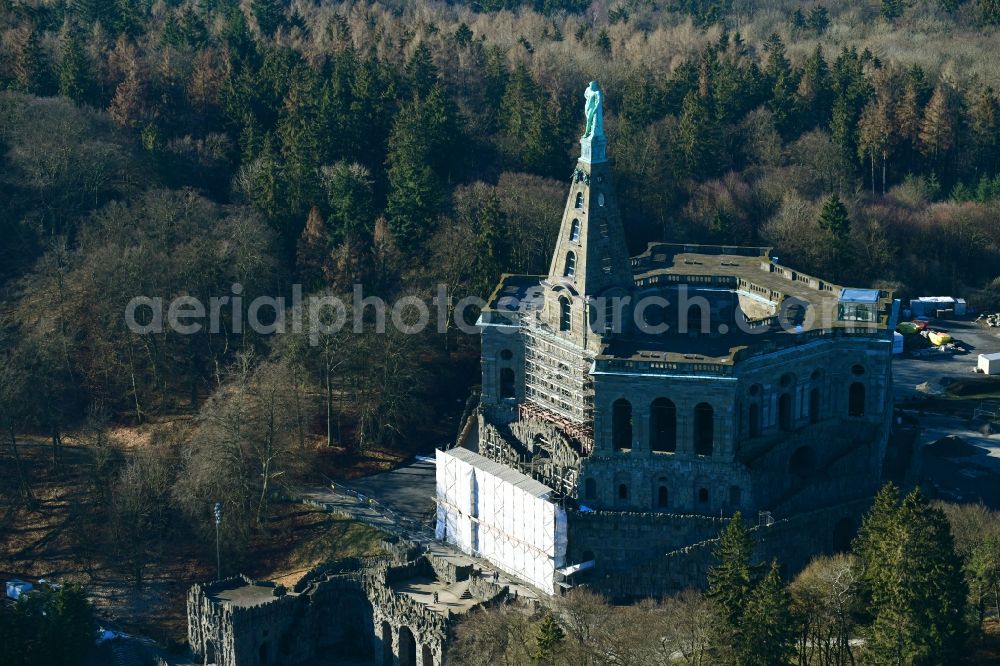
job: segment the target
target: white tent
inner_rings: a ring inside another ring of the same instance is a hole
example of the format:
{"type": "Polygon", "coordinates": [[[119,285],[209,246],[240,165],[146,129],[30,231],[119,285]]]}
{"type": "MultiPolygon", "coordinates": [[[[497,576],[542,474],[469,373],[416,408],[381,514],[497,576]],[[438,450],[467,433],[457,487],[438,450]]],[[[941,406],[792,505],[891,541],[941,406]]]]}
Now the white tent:
{"type": "Polygon", "coordinates": [[[452,544],[469,554],[487,559],[497,567],[549,593],[553,593],[555,570],[564,565],[567,537],[565,512],[551,500],[552,489],[518,471],[462,448],[456,448],[448,451],[438,450],[436,457],[437,538],[452,544]]]}

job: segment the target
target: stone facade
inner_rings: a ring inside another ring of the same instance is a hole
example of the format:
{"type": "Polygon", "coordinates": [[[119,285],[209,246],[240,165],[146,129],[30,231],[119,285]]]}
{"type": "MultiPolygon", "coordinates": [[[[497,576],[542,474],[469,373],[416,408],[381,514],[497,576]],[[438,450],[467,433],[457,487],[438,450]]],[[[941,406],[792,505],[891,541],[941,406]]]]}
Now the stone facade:
{"type": "Polygon", "coordinates": [[[818,544],[842,546],[844,525],[857,525],[859,509],[880,485],[891,414],[891,342],[899,304],[885,291],[844,288],[777,263],[767,248],[653,244],[642,254],[628,258],[616,205],[610,163],[585,152],[571,176],[562,222],[547,276],[504,275],[482,314],[482,389],[478,420],[480,454],[531,475],[555,490],[570,513],[569,562],[596,561],[591,578],[617,577],[714,537],[722,520],[739,510],[753,522],[760,513],[780,522],[824,511],[836,519],[799,523],[802,536],[781,559],[792,563],[818,544]]]}

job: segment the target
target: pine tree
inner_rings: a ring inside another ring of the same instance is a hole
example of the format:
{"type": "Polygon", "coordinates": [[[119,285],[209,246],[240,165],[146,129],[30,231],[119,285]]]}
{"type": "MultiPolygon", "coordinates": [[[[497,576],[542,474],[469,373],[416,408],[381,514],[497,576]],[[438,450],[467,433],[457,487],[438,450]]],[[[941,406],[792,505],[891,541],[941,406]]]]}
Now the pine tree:
{"type": "MultiPolygon", "coordinates": [[[[280,141],[284,193],[286,197],[286,212],[290,219],[303,219],[310,207],[318,203],[319,167],[319,139],[316,134],[317,122],[316,84],[313,69],[306,67],[301,67],[296,70],[289,85],[277,126],[277,134],[280,141]]],[[[296,237],[299,230],[295,229],[296,237]]]]}
{"type": "Polygon", "coordinates": [[[882,0],[880,12],[884,18],[891,21],[899,17],[904,13],[906,6],[905,0],[882,0]]]}
{"type": "Polygon", "coordinates": [[[477,213],[477,227],[472,254],[475,258],[472,282],[474,293],[488,293],[496,283],[501,273],[504,241],[503,237],[504,215],[501,209],[499,197],[495,188],[491,188],[477,213]]]}
{"type": "Polygon", "coordinates": [[[938,84],[924,112],[919,135],[921,152],[937,163],[943,160],[954,144],[956,137],[955,116],[951,99],[951,94],[944,84],[938,84]]]}
{"type": "Polygon", "coordinates": [[[369,170],[359,164],[349,164],[341,162],[324,169],[324,178],[330,215],[331,230],[336,243],[348,236],[366,238],[372,235],[375,215],[373,181],[369,170]]]}
{"type": "Polygon", "coordinates": [[[765,43],[764,48],[768,55],[767,63],[764,73],[770,85],[770,94],[768,106],[774,117],[776,126],[781,134],[787,135],[792,130],[792,121],[794,114],[794,106],[793,93],[798,85],[795,74],[787,57],[785,47],[778,34],[772,34],[765,43]]]}
{"type": "Polygon", "coordinates": [[[872,619],[867,631],[865,646],[866,662],[876,665],[958,663],[966,637],[965,620],[967,589],[947,519],[940,510],[931,506],[917,488],[900,503],[897,491],[890,484],[880,492],[855,541],[854,548],[861,562],[863,590],[872,619]]]}
{"type": "Polygon", "coordinates": [[[973,145],[974,159],[977,173],[985,175],[1000,171],[1000,106],[992,88],[986,87],[977,97],[971,107],[970,120],[970,132],[973,145]]]}
{"type": "Polygon", "coordinates": [[[806,60],[796,93],[796,115],[800,120],[799,125],[802,130],[808,130],[820,126],[826,126],[830,121],[832,97],[831,83],[829,69],[823,54],[821,46],[817,44],[814,50],[806,60]]]}
{"type": "Polygon", "coordinates": [[[810,28],[815,31],[818,35],[823,35],[830,24],[829,13],[826,7],[821,5],[815,5],[809,12],[807,21],[810,28]]]}
{"type": "Polygon", "coordinates": [[[743,521],[741,513],[736,512],[720,535],[720,539],[714,554],[719,563],[708,570],[708,589],[707,596],[718,604],[726,621],[733,627],[738,627],[744,614],[753,584],[753,570],[751,566],[753,540],[749,529],[743,521]]]}
{"type": "Polygon", "coordinates": [[[60,51],[60,58],[58,67],[59,85],[59,94],[72,100],[78,104],[83,103],[86,99],[89,87],[86,77],[87,63],[78,37],[75,31],[68,24],[63,30],[60,51]]]}
{"type": "Polygon", "coordinates": [[[465,22],[461,22],[457,29],[455,30],[454,37],[456,45],[460,48],[465,48],[470,45],[474,37],[473,33],[469,27],[465,22]]]}
{"type": "Polygon", "coordinates": [[[438,70],[433,61],[431,52],[426,43],[421,42],[416,47],[407,65],[407,76],[409,85],[413,95],[421,99],[430,94],[438,79],[438,70]]]}
{"type": "Polygon", "coordinates": [[[49,74],[48,63],[39,43],[37,31],[30,28],[24,35],[23,43],[14,56],[13,68],[15,89],[25,93],[44,95],[49,89],[49,74]]]}
{"type": "Polygon", "coordinates": [[[849,260],[850,240],[850,219],[847,209],[835,192],[827,198],[822,207],[818,223],[820,228],[827,233],[828,252],[830,269],[836,279],[840,279],[845,272],[849,260]]]}
{"type": "Polygon", "coordinates": [[[536,639],[536,648],[533,657],[533,663],[540,666],[550,666],[555,663],[555,658],[561,654],[566,634],[552,614],[548,613],[543,619],[539,627],[536,639]]]}
{"type": "Polygon", "coordinates": [[[424,121],[423,105],[417,100],[399,110],[389,140],[389,149],[387,158],[389,189],[386,208],[386,214],[389,228],[398,246],[406,252],[412,253],[422,240],[429,236],[431,227],[443,201],[443,187],[440,179],[431,167],[432,155],[424,121]]]}
{"type": "Polygon", "coordinates": [[[725,166],[722,156],[721,134],[716,120],[708,111],[702,98],[694,90],[685,97],[677,129],[676,146],[678,151],[680,176],[698,179],[714,176],[720,172],[725,166]]]}
{"type": "Polygon", "coordinates": [[[283,3],[279,0],[251,0],[251,9],[258,26],[262,34],[267,37],[272,37],[277,30],[284,24],[284,12],[283,3]]]}
{"type": "Polygon", "coordinates": [[[794,651],[795,630],[790,609],[791,601],[790,596],[781,579],[778,562],[774,559],[768,573],[755,587],[748,598],[742,621],[742,640],[738,654],[741,666],[772,666],[789,663],[794,651]]]}

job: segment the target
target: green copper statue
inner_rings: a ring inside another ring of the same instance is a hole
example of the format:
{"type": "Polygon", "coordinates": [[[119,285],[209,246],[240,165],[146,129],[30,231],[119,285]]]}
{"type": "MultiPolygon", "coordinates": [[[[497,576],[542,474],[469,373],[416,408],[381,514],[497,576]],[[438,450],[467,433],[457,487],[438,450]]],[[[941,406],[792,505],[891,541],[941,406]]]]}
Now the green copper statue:
{"type": "Polygon", "coordinates": [[[585,111],[586,125],[585,132],[582,138],[603,137],[603,111],[602,107],[603,99],[602,91],[596,81],[591,81],[584,94],[585,98],[585,111]]]}

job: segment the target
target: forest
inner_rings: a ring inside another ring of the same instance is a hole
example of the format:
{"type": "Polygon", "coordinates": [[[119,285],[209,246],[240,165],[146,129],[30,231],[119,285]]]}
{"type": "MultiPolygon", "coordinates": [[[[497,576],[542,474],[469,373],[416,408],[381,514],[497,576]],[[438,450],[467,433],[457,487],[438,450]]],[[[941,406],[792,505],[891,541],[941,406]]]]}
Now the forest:
{"type": "Polygon", "coordinates": [[[606,128],[624,225],[633,254],[655,241],[767,245],[789,266],[854,285],[893,289],[899,297],[951,292],[981,309],[1000,309],[1000,76],[992,63],[1000,20],[997,0],[885,0],[860,3],[724,0],[322,2],[266,0],[0,0],[0,416],[3,468],[12,482],[0,484],[0,527],[39,507],[38,483],[78,472],[86,476],[77,539],[88,558],[110,562],[137,586],[171,540],[211,535],[204,509],[220,498],[226,503],[225,544],[234,562],[252,561],[254,536],[268,529],[276,502],[292,480],[339,472],[377,451],[403,457],[453,439],[465,401],[478,382],[478,340],[458,331],[417,335],[359,333],[264,335],[238,330],[227,314],[219,331],[138,335],[126,326],[122,313],[136,295],[214,297],[288,296],[295,284],[312,294],[345,295],[356,285],[388,300],[407,294],[429,298],[442,283],[454,297],[489,294],[501,272],[540,273],[547,267],[582,129],[582,89],[596,79],[607,93],[606,128]],[[23,443],[48,448],[44,471],[23,443]]]}

